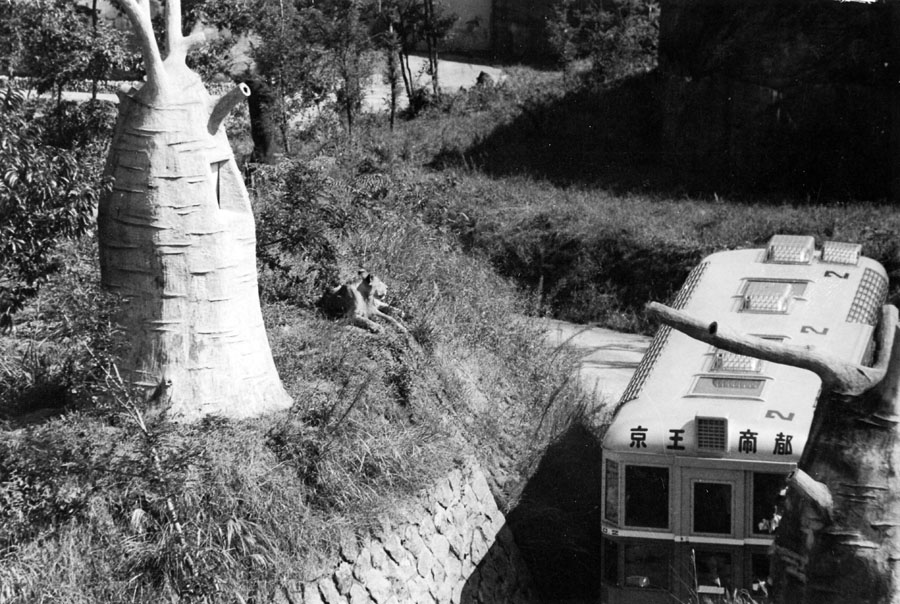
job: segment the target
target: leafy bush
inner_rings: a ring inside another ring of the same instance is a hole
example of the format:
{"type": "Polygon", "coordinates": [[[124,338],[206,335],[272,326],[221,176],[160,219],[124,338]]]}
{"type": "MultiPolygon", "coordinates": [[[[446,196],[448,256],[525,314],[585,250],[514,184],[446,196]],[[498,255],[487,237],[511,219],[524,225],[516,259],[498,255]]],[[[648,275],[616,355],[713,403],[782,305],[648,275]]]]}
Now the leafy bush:
{"type": "Polygon", "coordinates": [[[338,278],[336,239],[349,227],[354,217],[350,209],[351,198],[349,194],[323,173],[308,167],[301,161],[288,161],[274,166],[260,166],[255,174],[256,213],[258,261],[260,268],[260,286],[264,297],[271,300],[287,300],[310,306],[325,286],[335,284],[338,278]]]}
{"type": "Polygon", "coordinates": [[[654,0],[615,0],[611,2],[597,2],[593,0],[560,0],[554,10],[554,18],[548,22],[550,41],[564,65],[572,66],[579,61],[588,61],[591,78],[602,83],[656,67],[660,11],[658,2],[654,0]]]}
{"type": "Polygon", "coordinates": [[[114,318],[118,308],[118,298],[100,289],[96,241],[89,236],[64,245],[55,252],[54,262],[62,265],[60,271],[47,277],[43,288],[36,297],[29,300],[20,312],[17,336],[0,345],[0,426],[5,421],[16,423],[30,414],[51,415],[78,408],[94,408],[102,401],[105,384],[105,371],[114,361],[121,339],[114,318]]]}
{"type": "Polygon", "coordinates": [[[22,95],[10,87],[0,93],[0,162],[3,172],[0,182],[0,328],[12,326],[12,314],[21,309],[26,299],[34,294],[42,280],[57,268],[53,258],[53,251],[60,240],[81,235],[93,224],[92,213],[101,193],[110,183],[101,183],[99,162],[92,162],[74,152],[44,144],[42,131],[33,122],[26,119],[22,95]]]}
{"type": "Polygon", "coordinates": [[[114,71],[133,66],[135,56],[128,51],[127,34],[100,19],[92,21],[89,9],[64,0],[37,0],[33,2],[7,2],[0,9],[0,38],[5,38],[4,43],[0,43],[0,61],[7,63],[8,73],[25,72],[34,78],[38,92],[55,91],[59,100],[63,89],[72,82],[85,79],[95,82],[109,78],[114,71]]]}
{"type": "Polygon", "coordinates": [[[115,106],[109,102],[99,101],[78,102],[74,101],[64,101],[54,105],[39,121],[42,127],[44,143],[55,148],[79,151],[81,155],[89,154],[95,158],[104,157],[108,143],[111,139],[116,117],[115,106]]]}

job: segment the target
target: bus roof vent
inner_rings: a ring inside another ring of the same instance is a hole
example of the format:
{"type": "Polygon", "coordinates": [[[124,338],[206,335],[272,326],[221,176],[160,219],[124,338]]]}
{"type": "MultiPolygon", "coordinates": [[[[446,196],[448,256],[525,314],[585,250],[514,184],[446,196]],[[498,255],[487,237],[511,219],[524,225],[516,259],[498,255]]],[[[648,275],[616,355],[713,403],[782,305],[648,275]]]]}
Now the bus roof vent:
{"type": "Polygon", "coordinates": [[[765,261],[769,263],[794,264],[809,264],[813,257],[815,249],[815,239],[811,236],[774,235],[767,244],[765,261]]]}
{"type": "Polygon", "coordinates": [[[884,303],[888,290],[888,282],[886,278],[872,269],[866,268],[846,319],[847,322],[868,324],[873,326],[877,325],[881,307],[884,303]]]}
{"type": "Polygon", "coordinates": [[[759,372],[761,367],[761,361],[755,358],[730,352],[724,350],[716,349],[712,360],[711,371],[720,372],[759,372]]]}
{"type": "Polygon", "coordinates": [[[777,313],[787,313],[793,290],[791,282],[776,281],[749,281],[744,291],[741,307],[741,311],[777,313]]]}
{"type": "Polygon", "coordinates": [[[696,420],[697,442],[698,448],[704,450],[723,451],[727,451],[727,420],[723,418],[697,417],[696,420]]]}
{"type": "Polygon", "coordinates": [[[851,265],[857,265],[861,254],[861,244],[828,241],[823,243],[821,262],[828,263],[851,265]]]}

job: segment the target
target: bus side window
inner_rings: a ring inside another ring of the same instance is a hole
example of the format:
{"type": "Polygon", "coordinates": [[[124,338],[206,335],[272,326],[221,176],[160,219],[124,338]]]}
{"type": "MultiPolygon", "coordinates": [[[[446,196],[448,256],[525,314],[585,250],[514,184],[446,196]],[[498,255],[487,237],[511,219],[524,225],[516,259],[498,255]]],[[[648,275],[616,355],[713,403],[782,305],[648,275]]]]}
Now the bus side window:
{"type": "Polygon", "coordinates": [[[753,473],[753,501],[751,529],[754,534],[771,534],[775,532],[780,521],[782,512],[781,505],[782,492],[786,485],[786,478],[785,474],[765,473],[753,473]]]}
{"type": "Polygon", "coordinates": [[[695,558],[696,578],[700,593],[717,594],[726,593],[733,583],[733,577],[732,554],[727,552],[700,551],[695,551],[695,558]]]}
{"type": "Polygon", "coordinates": [[[619,504],[619,467],[617,462],[610,460],[606,460],[605,493],[604,501],[605,511],[605,519],[611,522],[618,524],[619,518],[618,508],[619,504]]]}
{"type": "Polygon", "coordinates": [[[627,465],[625,471],[625,524],[629,526],[649,528],[669,528],[669,470],[665,467],[627,465]]]}
{"type": "Polygon", "coordinates": [[[748,586],[751,596],[755,602],[762,604],[769,601],[769,598],[773,596],[772,581],[770,571],[771,560],[769,554],[755,553],[751,555],[751,569],[748,586]]]}
{"type": "Polygon", "coordinates": [[[618,571],[619,567],[619,548],[616,542],[607,538],[603,538],[602,543],[601,560],[603,576],[603,580],[612,585],[619,585],[618,571]]]}
{"type": "Polygon", "coordinates": [[[636,587],[662,589],[669,589],[669,569],[672,565],[672,546],[664,543],[624,544],[624,567],[625,585],[629,587],[636,587]]]}
{"type": "Polygon", "coordinates": [[[698,481],[694,483],[693,504],[693,532],[700,533],[730,534],[732,530],[732,488],[730,484],[698,481]]]}

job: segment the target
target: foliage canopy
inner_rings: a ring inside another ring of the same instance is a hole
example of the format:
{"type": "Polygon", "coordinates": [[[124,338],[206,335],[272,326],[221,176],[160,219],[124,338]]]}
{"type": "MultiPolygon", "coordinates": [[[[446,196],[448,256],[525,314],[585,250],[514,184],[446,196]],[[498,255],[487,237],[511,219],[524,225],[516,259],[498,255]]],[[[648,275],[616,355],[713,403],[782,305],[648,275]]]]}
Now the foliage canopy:
{"type": "Polygon", "coordinates": [[[90,9],[66,0],[41,0],[29,1],[13,0],[0,6],[0,71],[11,73],[26,73],[35,79],[38,92],[56,91],[58,96],[66,85],[78,80],[97,80],[109,78],[112,73],[134,63],[134,58],[126,43],[126,35],[92,14],[90,9]]]}
{"type": "Polygon", "coordinates": [[[9,87],[0,93],[0,164],[2,171],[0,182],[0,327],[11,327],[12,316],[36,290],[42,280],[57,267],[53,258],[57,243],[62,238],[80,236],[93,225],[93,209],[105,184],[100,184],[99,163],[89,161],[73,151],[45,143],[46,132],[26,112],[23,94],[9,87]]]}
{"type": "Polygon", "coordinates": [[[610,2],[598,2],[594,0],[559,0],[554,9],[554,18],[548,22],[548,32],[551,45],[555,49],[564,65],[571,65],[578,61],[586,60],[590,65],[590,73],[593,78],[603,82],[652,69],[656,64],[660,9],[657,0],[614,0],[610,2]]]}

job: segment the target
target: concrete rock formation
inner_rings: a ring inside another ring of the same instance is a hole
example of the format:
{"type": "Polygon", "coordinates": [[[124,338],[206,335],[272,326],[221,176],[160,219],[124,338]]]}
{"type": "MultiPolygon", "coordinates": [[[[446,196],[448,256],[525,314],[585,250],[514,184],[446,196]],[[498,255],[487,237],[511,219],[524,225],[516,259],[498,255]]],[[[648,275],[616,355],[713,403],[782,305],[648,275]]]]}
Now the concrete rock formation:
{"type": "Polygon", "coordinates": [[[151,392],[162,383],[169,383],[170,416],[189,421],[211,414],[240,418],[287,407],[292,403],[282,387],[271,354],[259,305],[255,257],[255,227],[249,198],[221,123],[230,110],[250,92],[243,85],[213,103],[198,75],[185,66],[186,50],[204,34],[182,35],[180,0],[166,2],[167,54],[163,60],[153,33],[148,0],[122,0],[122,4],[140,40],[148,79],[141,87],[120,93],[119,115],[107,165],[107,173],[115,178],[113,190],[101,200],[98,217],[102,283],[123,298],[121,321],[130,347],[120,360],[124,379],[151,392]]]}

